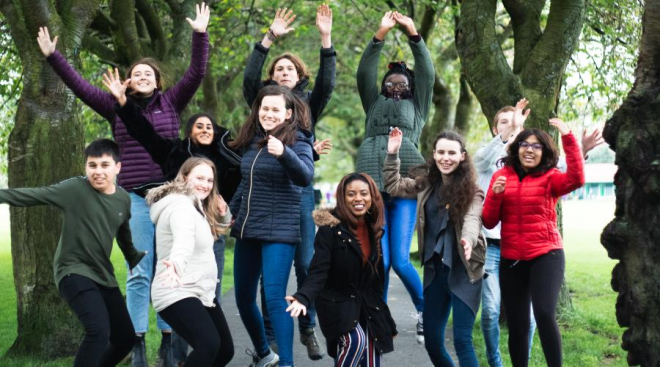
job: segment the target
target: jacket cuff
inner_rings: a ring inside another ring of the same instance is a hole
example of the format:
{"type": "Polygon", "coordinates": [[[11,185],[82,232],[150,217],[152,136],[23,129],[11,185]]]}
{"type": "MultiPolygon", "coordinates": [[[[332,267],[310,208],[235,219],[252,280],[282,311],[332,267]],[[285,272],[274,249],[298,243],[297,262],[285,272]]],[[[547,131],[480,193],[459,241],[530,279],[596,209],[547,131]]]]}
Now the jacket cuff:
{"type": "Polygon", "coordinates": [[[372,41],[374,44],[383,43],[384,41],[385,40],[381,40],[379,39],[375,36],[373,36],[372,41]]]}
{"type": "Polygon", "coordinates": [[[329,48],[321,48],[320,51],[322,57],[331,57],[336,56],[336,51],[333,46],[332,44],[329,48]]]}
{"type": "Polygon", "coordinates": [[[293,296],[296,300],[302,304],[307,308],[309,308],[310,303],[311,303],[309,299],[304,294],[300,293],[295,293],[293,296]]]}
{"type": "Polygon", "coordinates": [[[399,154],[397,153],[389,153],[389,151],[386,155],[385,161],[392,163],[396,162],[399,158],[399,154]]]}
{"type": "Polygon", "coordinates": [[[415,43],[419,43],[422,39],[421,35],[417,34],[419,35],[412,36],[408,35],[408,37],[409,41],[415,43]]]}
{"type": "Polygon", "coordinates": [[[137,252],[135,256],[131,257],[131,259],[127,259],[128,265],[129,263],[129,270],[131,270],[137,266],[147,253],[146,251],[141,251],[143,252],[137,252]]]}
{"type": "Polygon", "coordinates": [[[260,43],[262,42],[257,42],[255,45],[255,50],[260,52],[264,54],[268,54],[270,49],[265,47],[260,43]]]}

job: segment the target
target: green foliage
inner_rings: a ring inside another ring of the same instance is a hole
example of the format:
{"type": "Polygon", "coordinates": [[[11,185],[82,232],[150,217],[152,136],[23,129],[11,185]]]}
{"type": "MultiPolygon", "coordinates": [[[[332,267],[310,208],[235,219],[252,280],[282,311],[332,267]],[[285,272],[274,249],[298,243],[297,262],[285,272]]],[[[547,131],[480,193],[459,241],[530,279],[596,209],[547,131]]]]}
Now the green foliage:
{"type": "MultiPolygon", "coordinates": [[[[7,169],[8,137],[14,125],[14,118],[17,107],[18,100],[22,87],[22,66],[15,46],[9,32],[9,25],[4,20],[0,15],[0,177],[6,177],[7,169]]],[[[0,178],[0,188],[4,184],[0,178]]]]}

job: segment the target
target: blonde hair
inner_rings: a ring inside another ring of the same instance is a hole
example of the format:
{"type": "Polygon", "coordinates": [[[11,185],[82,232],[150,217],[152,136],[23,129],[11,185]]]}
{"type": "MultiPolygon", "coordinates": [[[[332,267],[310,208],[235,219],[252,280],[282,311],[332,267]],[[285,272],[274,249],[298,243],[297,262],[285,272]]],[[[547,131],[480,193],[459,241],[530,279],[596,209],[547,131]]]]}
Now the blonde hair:
{"type": "Polygon", "coordinates": [[[196,157],[191,157],[184,162],[179,171],[174,181],[180,183],[187,184],[187,178],[192,170],[199,165],[205,164],[212,168],[214,178],[213,183],[213,187],[208,197],[201,201],[203,211],[213,234],[216,239],[227,231],[227,227],[221,225],[221,219],[222,217],[219,212],[220,196],[218,192],[217,172],[214,163],[210,160],[206,158],[196,157]]]}

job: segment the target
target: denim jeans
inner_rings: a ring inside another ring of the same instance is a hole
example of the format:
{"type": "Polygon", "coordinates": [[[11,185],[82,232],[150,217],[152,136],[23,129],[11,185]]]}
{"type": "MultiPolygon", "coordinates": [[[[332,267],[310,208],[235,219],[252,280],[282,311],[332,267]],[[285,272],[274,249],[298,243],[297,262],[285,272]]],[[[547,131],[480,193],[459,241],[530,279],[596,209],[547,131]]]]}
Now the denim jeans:
{"type": "Polygon", "coordinates": [[[84,327],[85,334],[76,355],[73,366],[77,367],[98,366],[115,366],[128,354],[133,347],[135,340],[135,332],[132,325],[122,296],[119,288],[110,288],[99,285],[87,277],[76,274],[71,274],[64,277],[58,285],[58,290],[63,298],[76,315],[84,327]]]}
{"type": "MultiPolygon", "coordinates": [[[[149,317],[149,309],[151,293],[150,289],[154,274],[154,265],[156,260],[155,247],[155,227],[150,217],[149,207],[144,198],[134,193],[130,193],[131,203],[131,217],[129,223],[132,235],[134,245],[138,251],[149,251],[140,263],[127,274],[126,293],[126,302],[129,314],[136,333],[146,333],[148,329],[149,317]]],[[[157,327],[161,330],[169,330],[172,328],[159,316],[157,316],[157,327]]]]}
{"type": "MultiPolygon", "coordinates": [[[[487,359],[490,367],[502,367],[502,361],[499,349],[500,331],[499,323],[501,304],[501,297],[499,279],[500,247],[490,244],[492,239],[488,239],[489,244],[487,248],[487,254],[485,266],[485,272],[489,275],[483,279],[482,288],[482,300],[481,323],[482,330],[486,347],[487,359]]],[[[530,309],[529,350],[530,357],[536,324],[532,310],[530,309]]]]}
{"type": "MultiPolygon", "coordinates": [[[[301,288],[308,274],[309,267],[314,253],[314,243],[316,226],[312,217],[312,213],[315,207],[313,184],[303,188],[301,200],[301,243],[297,244],[294,257],[294,267],[297,283],[297,287],[301,288]]],[[[298,319],[299,332],[316,327],[316,312],[313,302],[308,309],[306,315],[301,314],[298,319]]],[[[261,287],[262,303],[262,310],[267,337],[269,345],[275,343],[275,335],[270,320],[265,302],[263,287],[261,287]]]]}
{"type": "Polygon", "coordinates": [[[252,240],[237,240],[234,255],[234,272],[236,303],[243,323],[250,337],[256,351],[261,356],[267,354],[269,349],[262,316],[257,305],[256,299],[260,277],[263,273],[263,284],[267,307],[274,330],[279,350],[280,365],[293,365],[293,320],[285,310],[288,305],[285,299],[286,289],[295,251],[295,244],[274,243],[252,240]]]}
{"type": "Polygon", "coordinates": [[[434,366],[455,366],[445,347],[445,330],[450,313],[453,309],[453,323],[454,345],[461,367],[467,367],[478,366],[477,358],[473,347],[472,332],[476,316],[469,306],[462,301],[449,290],[448,278],[450,268],[443,264],[440,257],[436,255],[433,259],[436,271],[435,277],[424,291],[424,325],[425,347],[434,366]]]}
{"type": "MultiPolygon", "coordinates": [[[[226,244],[226,239],[224,235],[221,235],[214,243],[213,248],[218,271],[218,283],[216,287],[216,300],[219,306],[221,304],[222,286],[222,281],[225,257],[224,252],[226,244]]],[[[188,355],[189,346],[183,337],[182,337],[174,330],[172,334],[172,344],[174,361],[176,364],[184,362],[188,355]]]]}
{"type": "Polygon", "coordinates": [[[391,197],[384,192],[386,221],[385,231],[381,241],[383,260],[385,271],[385,288],[384,297],[386,302],[389,283],[389,271],[391,266],[402,281],[408,292],[417,311],[422,311],[423,305],[423,288],[419,275],[413,266],[410,261],[410,250],[416,219],[416,199],[410,199],[395,197],[391,197]]]}

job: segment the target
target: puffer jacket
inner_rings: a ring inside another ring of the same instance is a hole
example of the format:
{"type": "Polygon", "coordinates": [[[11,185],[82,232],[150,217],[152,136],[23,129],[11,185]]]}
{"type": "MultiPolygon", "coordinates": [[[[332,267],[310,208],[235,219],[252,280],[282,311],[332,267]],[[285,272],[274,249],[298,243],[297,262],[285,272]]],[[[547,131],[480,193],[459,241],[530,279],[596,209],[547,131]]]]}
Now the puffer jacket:
{"type": "Polygon", "coordinates": [[[116,104],[115,110],[126,126],[128,133],[144,147],[153,159],[161,168],[165,176],[164,180],[158,180],[147,183],[134,188],[134,192],[142,196],[146,195],[146,191],[163,184],[167,181],[174,180],[184,162],[189,158],[195,156],[208,158],[215,164],[217,173],[217,183],[221,196],[228,202],[232,199],[240,181],[240,164],[241,158],[238,153],[229,148],[228,144],[231,138],[230,131],[214,124],[214,138],[209,146],[196,145],[189,137],[183,140],[179,138],[171,139],[164,138],[156,133],[155,129],[144,115],[141,108],[129,98],[123,108],[116,104]]]}
{"type": "Polygon", "coordinates": [[[313,144],[311,131],[298,130],[297,140],[293,146],[285,146],[284,153],[279,157],[271,156],[266,146],[260,147],[258,142],[264,139],[263,135],[257,134],[242,155],[241,170],[241,182],[230,204],[231,211],[235,216],[235,221],[230,235],[238,239],[248,239],[272,242],[297,244],[301,241],[300,228],[301,196],[303,187],[310,185],[314,174],[314,165],[312,156],[313,144]]]}
{"type": "Polygon", "coordinates": [[[315,253],[309,268],[309,274],[302,286],[293,297],[307,307],[314,301],[321,329],[326,339],[328,354],[336,358],[338,338],[353,330],[360,321],[364,322],[377,349],[381,354],[393,351],[393,336],[397,335],[396,325],[383,298],[384,288],[384,269],[380,247],[371,233],[371,253],[367,264],[363,264],[363,254],[357,237],[330,211],[322,210],[313,212],[314,219],[319,228],[315,238],[315,253]]]}
{"type": "MultiPolygon", "coordinates": [[[[466,270],[470,282],[474,283],[483,277],[487,246],[485,238],[481,232],[481,216],[484,193],[479,189],[476,193],[471,204],[462,221],[453,221],[457,242],[455,251],[459,256],[466,270]],[[465,257],[464,251],[460,242],[461,237],[472,244],[472,253],[469,261],[465,257]]],[[[417,217],[418,247],[420,254],[420,259],[424,260],[424,247],[425,211],[424,207],[432,192],[433,187],[426,185],[419,187],[414,179],[401,176],[399,172],[401,164],[397,154],[388,154],[384,166],[384,176],[386,191],[393,196],[417,199],[417,217]]]]}
{"type": "Polygon", "coordinates": [[[403,133],[403,139],[400,151],[401,162],[401,174],[406,176],[410,168],[424,163],[424,159],[420,153],[418,147],[419,139],[430,109],[432,99],[434,78],[434,70],[430,54],[424,42],[421,38],[418,42],[410,41],[409,43],[414,57],[415,87],[412,98],[397,101],[386,97],[380,93],[380,86],[377,82],[379,57],[385,42],[378,42],[370,41],[366,48],[360,61],[357,73],[358,90],[366,116],[365,129],[365,139],[359,149],[357,160],[357,171],[369,174],[378,186],[380,191],[385,191],[382,173],[382,169],[387,151],[388,135],[391,127],[398,127],[403,133]]]}
{"type": "MultiPolygon", "coordinates": [[[[309,79],[306,77],[300,80],[292,90],[295,96],[301,99],[309,108],[311,120],[311,131],[315,136],[315,128],[317,122],[324,110],[330,99],[335,86],[336,72],[336,51],[332,46],[329,48],[320,48],[320,54],[319,69],[315,81],[313,91],[306,90],[309,84],[309,79]]],[[[243,93],[245,99],[249,107],[251,107],[260,89],[267,85],[278,85],[273,81],[265,82],[260,79],[264,65],[270,49],[262,46],[260,42],[257,42],[249,58],[244,72],[243,93]]],[[[315,161],[319,159],[318,153],[313,151],[315,161]]]]}
{"type": "MultiPolygon", "coordinates": [[[[46,60],[63,81],[77,97],[110,123],[113,136],[119,146],[122,159],[122,169],[118,176],[118,182],[120,186],[129,191],[142,184],[163,178],[163,173],[144,148],[134,139],[129,135],[124,124],[117,116],[114,110],[116,100],[111,94],[92,85],[78,74],[58,51],[54,51],[46,60]]],[[[202,33],[192,32],[192,51],[190,65],[179,82],[162,94],[157,89],[143,112],[157,133],[165,138],[172,139],[178,137],[179,129],[180,114],[190,101],[201,84],[206,72],[209,46],[208,33],[202,33]]]]}
{"type": "MultiPolygon", "coordinates": [[[[159,260],[156,264],[155,279],[165,272],[166,268],[161,260],[168,260],[173,263],[176,273],[180,276],[181,284],[173,288],[158,281],[153,282],[151,292],[154,309],[159,312],[176,302],[186,298],[198,298],[205,307],[214,307],[215,290],[218,280],[217,268],[213,251],[214,237],[199,200],[185,183],[171,182],[150,191],[146,199],[150,207],[150,216],[156,227],[156,249],[159,260]]],[[[231,218],[229,210],[220,223],[228,223],[231,218]]]]}
{"type": "Polygon", "coordinates": [[[553,250],[563,248],[562,239],[557,227],[556,205],[559,198],[584,185],[585,180],[584,171],[584,163],[578,142],[572,133],[562,136],[563,147],[566,154],[567,168],[566,174],[561,172],[556,167],[545,172],[528,174],[520,178],[512,166],[506,166],[496,172],[492,178],[484,205],[483,216],[483,223],[486,228],[493,228],[501,221],[501,257],[512,260],[530,260],[545,254],[553,250]],[[496,195],[492,190],[493,184],[497,178],[502,176],[506,177],[506,184],[504,192],[496,195]]]}

